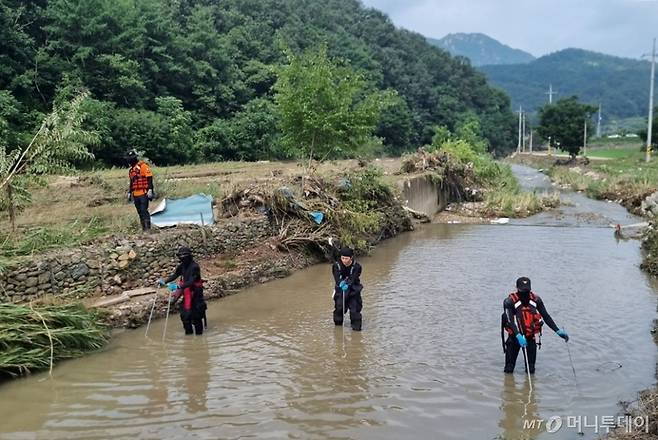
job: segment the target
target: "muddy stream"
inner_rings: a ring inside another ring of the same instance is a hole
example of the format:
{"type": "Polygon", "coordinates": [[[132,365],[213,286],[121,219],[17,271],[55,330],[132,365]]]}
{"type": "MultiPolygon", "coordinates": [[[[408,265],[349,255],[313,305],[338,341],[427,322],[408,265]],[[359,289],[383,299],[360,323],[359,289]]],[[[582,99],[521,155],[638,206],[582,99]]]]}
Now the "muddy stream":
{"type": "MultiPolygon", "coordinates": [[[[617,416],[620,400],[633,401],[638,391],[655,383],[656,349],[650,332],[656,313],[656,287],[640,269],[641,255],[639,241],[616,241],[608,224],[640,222],[616,204],[588,200],[579,194],[567,193],[571,206],[505,225],[429,225],[379,245],[370,257],[361,259],[364,269],[364,330],[360,333],[332,325],[330,266],[315,266],[285,279],[261,285],[209,305],[207,333],[201,337],[184,337],[177,314],[170,318],[165,343],[161,341],[164,319],[153,324],[147,340],[142,329],[118,332],[105,352],[58,364],[51,380],[46,373],[0,385],[0,439],[235,439],[239,438],[354,439],[554,439],[598,438],[603,416],[617,416]],[[565,343],[547,328],[539,354],[531,394],[520,355],[515,374],[504,376],[500,329],[502,302],[520,275],[528,275],[557,324],[566,328],[577,377],[577,387],[565,343]],[[561,416],[564,425],[557,433],[522,428],[525,420],[546,419],[561,416]],[[598,427],[568,428],[568,417],[593,425],[598,416],[598,427]]],[[[546,178],[531,169],[516,166],[514,170],[527,188],[550,188],[546,178]]]]}

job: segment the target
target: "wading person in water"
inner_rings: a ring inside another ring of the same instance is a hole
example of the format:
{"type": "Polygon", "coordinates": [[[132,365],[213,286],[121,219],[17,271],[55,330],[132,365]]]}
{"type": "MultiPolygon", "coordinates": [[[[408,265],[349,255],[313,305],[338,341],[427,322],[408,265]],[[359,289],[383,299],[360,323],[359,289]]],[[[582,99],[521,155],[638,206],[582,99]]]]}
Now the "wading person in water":
{"type": "Polygon", "coordinates": [[[190,248],[185,246],[181,246],[177,253],[180,263],[177,267],[173,275],[165,279],[160,279],[157,283],[161,286],[178,279],[176,292],[172,300],[173,305],[182,297],[182,302],[179,309],[182,323],[186,334],[191,334],[195,333],[200,336],[203,332],[206,307],[207,309],[203,294],[203,281],[201,277],[199,265],[194,261],[190,248]]]}
{"type": "Polygon", "coordinates": [[[569,338],[566,332],[558,327],[548,313],[541,298],[531,291],[531,280],[525,276],[516,280],[517,291],[508,295],[503,304],[504,311],[502,316],[501,333],[503,340],[503,349],[505,353],[505,373],[513,373],[520,348],[526,348],[529,373],[534,375],[537,349],[537,345],[541,346],[541,330],[544,322],[563,339],[568,342],[569,338]],[[505,343],[504,337],[505,330],[509,335],[505,343]]]}
{"type": "Polygon", "coordinates": [[[361,331],[362,327],[362,303],[361,292],[363,288],[360,282],[360,277],[362,270],[361,265],[354,260],[354,254],[352,249],[344,247],[340,253],[340,259],[333,264],[332,269],[335,284],[335,288],[333,297],[335,305],[333,316],[335,325],[342,326],[345,313],[349,310],[350,314],[350,323],[353,330],[357,331],[361,331]]]}

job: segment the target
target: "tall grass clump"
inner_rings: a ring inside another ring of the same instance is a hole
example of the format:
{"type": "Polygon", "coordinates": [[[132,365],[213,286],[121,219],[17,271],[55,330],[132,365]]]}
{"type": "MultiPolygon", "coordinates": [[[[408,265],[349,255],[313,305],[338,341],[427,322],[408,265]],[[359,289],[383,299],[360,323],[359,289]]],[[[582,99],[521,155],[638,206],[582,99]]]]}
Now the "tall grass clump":
{"type": "Polygon", "coordinates": [[[467,127],[458,129],[459,136],[454,136],[444,128],[438,128],[434,137],[431,148],[435,151],[443,152],[466,168],[471,168],[472,174],[472,182],[466,182],[482,189],[484,205],[484,213],[491,216],[524,217],[559,205],[559,198],[556,194],[546,195],[540,195],[522,190],[509,165],[495,161],[493,157],[487,152],[482,139],[477,136],[479,126],[471,121],[467,127]]]}
{"type": "Polygon", "coordinates": [[[109,331],[100,321],[98,314],[87,310],[82,305],[21,305],[4,303],[0,305],[0,378],[21,376],[37,370],[52,368],[53,364],[60,360],[78,357],[87,352],[98,350],[109,341],[109,331]]]}

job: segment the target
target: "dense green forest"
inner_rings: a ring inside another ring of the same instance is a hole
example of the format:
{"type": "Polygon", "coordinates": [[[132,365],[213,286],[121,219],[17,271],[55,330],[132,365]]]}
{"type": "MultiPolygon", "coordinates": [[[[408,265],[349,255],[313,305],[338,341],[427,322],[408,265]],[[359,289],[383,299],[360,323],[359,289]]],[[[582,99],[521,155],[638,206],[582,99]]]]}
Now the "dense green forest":
{"type": "Polygon", "coordinates": [[[550,83],[558,93],[557,99],[577,95],[582,101],[597,106],[601,103],[604,124],[609,124],[618,119],[641,116],[646,116],[649,98],[650,63],[643,61],[616,57],[578,49],[568,49],[545,56],[526,64],[488,66],[480,67],[492,83],[504,89],[511,97],[514,109],[521,105],[528,111],[535,112],[548,101],[547,91],[550,83]]]}
{"type": "Polygon", "coordinates": [[[514,146],[515,121],[507,95],[487,85],[485,77],[468,64],[427,43],[421,35],[395,28],[386,15],[351,0],[0,0],[0,140],[10,149],[27,143],[54,102],[71,98],[80,89],[89,89],[92,98],[84,104],[88,128],[98,132],[100,141],[90,148],[99,164],[120,165],[126,148],[137,148],[159,165],[214,160],[255,160],[293,157],[295,152],[281,146],[278,110],[272,89],[282,66],[287,62],[286,52],[300,53],[308,48],[325,45],[331,58],[340,60],[365,77],[371,90],[394,90],[400,99],[382,113],[376,134],[383,141],[379,153],[397,154],[429,142],[437,124],[451,129],[476,116],[491,151],[502,152],[514,146]]]}

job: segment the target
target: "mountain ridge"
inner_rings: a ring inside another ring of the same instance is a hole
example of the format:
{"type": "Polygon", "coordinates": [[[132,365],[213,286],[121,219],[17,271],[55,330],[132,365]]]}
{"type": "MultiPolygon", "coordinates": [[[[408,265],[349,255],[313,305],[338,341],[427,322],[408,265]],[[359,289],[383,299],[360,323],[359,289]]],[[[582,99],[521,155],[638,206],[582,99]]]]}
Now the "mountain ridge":
{"type": "Polygon", "coordinates": [[[567,48],[541,57],[529,63],[508,65],[487,65],[478,67],[487,77],[492,84],[504,90],[512,98],[512,105],[516,108],[521,105],[533,113],[548,101],[547,92],[550,84],[557,93],[557,99],[574,95],[578,96],[581,101],[596,105],[601,104],[607,119],[626,118],[645,115],[649,97],[648,89],[650,72],[650,64],[646,61],[625,58],[577,48],[567,48]]]}
{"type": "Polygon", "coordinates": [[[530,62],[536,59],[532,54],[519,49],[513,48],[483,33],[451,33],[440,39],[427,38],[428,42],[449,52],[453,55],[460,56],[464,56],[470,59],[473,66],[508,64],[514,64],[530,62]]]}

